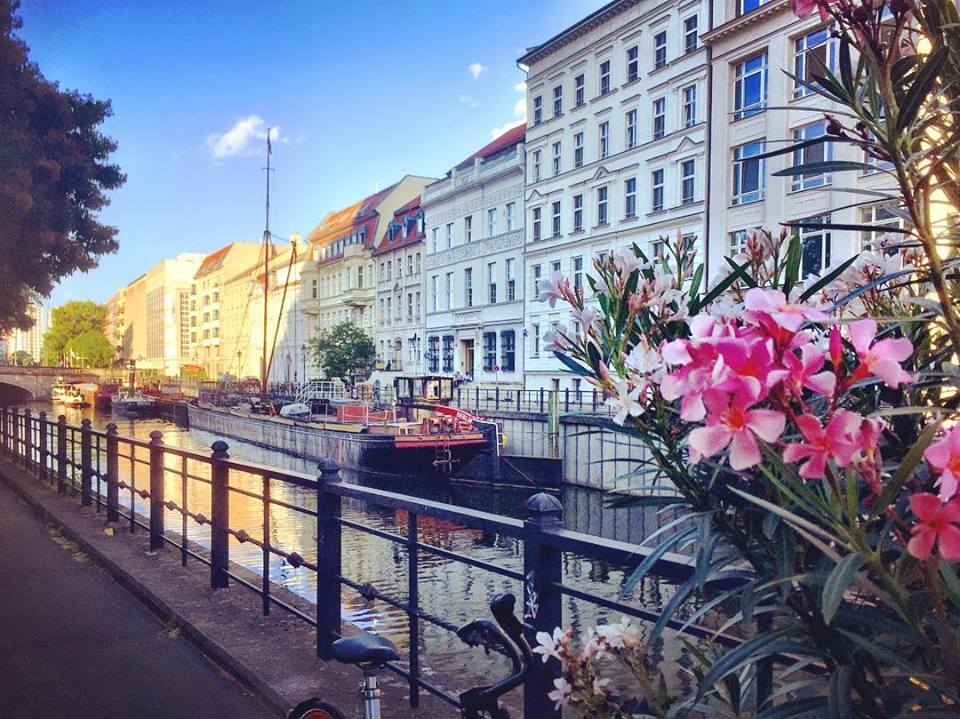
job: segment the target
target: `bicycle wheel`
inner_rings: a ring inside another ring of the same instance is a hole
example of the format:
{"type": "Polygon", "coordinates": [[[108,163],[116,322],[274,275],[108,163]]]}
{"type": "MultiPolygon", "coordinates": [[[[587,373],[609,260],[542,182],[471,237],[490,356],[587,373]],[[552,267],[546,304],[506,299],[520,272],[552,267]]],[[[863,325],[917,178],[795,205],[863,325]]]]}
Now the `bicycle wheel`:
{"type": "Polygon", "coordinates": [[[316,698],[312,698],[298,704],[289,714],[287,719],[345,719],[345,717],[340,711],[328,704],[316,698]]]}

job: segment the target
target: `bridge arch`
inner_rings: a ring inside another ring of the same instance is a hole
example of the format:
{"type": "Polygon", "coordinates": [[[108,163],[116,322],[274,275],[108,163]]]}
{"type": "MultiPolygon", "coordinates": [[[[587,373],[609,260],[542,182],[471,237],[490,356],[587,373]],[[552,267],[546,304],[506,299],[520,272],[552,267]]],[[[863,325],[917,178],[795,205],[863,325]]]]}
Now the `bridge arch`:
{"type": "Polygon", "coordinates": [[[6,378],[0,379],[0,406],[9,405],[25,404],[35,399],[32,389],[24,386],[16,381],[6,378]]]}

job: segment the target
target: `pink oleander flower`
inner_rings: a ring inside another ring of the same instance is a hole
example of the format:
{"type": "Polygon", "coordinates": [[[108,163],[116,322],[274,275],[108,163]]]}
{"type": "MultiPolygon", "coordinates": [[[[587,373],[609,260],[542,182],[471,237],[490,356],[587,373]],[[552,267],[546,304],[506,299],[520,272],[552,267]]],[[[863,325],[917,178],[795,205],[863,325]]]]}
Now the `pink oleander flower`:
{"type": "Polygon", "coordinates": [[[820,395],[832,397],[836,387],[836,375],[830,371],[821,371],[826,359],[825,353],[809,342],[800,347],[800,358],[792,351],[785,352],[781,359],[784,367],[788,373],[784,381],[786,385],[795,395],[800,396],[803,388],[807,388],[820,395]]]}
{"type": "Polygon", "coordinates": [[[724,379],[713,386],[732,392],[745,387],[755,400],[764,398],[772,388],[789,375],[775,360],[772,340],[758,339],[750,343],[742,340],[717,343],[717,350],[722,357],[727,370],[724,379]]]}
{"type": "Polygon", "coordinates": [[[896,388],[902,383],[912,382],[915,377],[901,367],[901,363],[910,357],[913,351],[913,345],[908,338],[889,338],[873,343],[877,333],[877,322],[872,319],[863,319],[850,323],[849,328],[850,340],[856,351],[861,364],[851,377],[855,381],[871,374],[882,380],[888,387],[896,388]]]}
{"type": "Polygon", "coordinates": [[[644,263],[642,259],[637,256],[632,248],[624,248],[613,253],[612,258],[613,264],[617,271],[622,277],[626,278],[634,271],[643,267],[644,263]]]}
{"type": "Polygon", "coordinates": [[[557,300],[570,300],[573,296],[573,292],[569,280],[563,276],[560,272],[554,272],[551,279],[541,279],[538,283],[538,301],[547,301],[551,308],[555,307],[557,300]]]}
{"type": "Polygon", "coordinates": [[[633,417],[639,416],[645,409],[639,400],[646,384],[639,384],[631,389],[626,380],[619,379],[614,382],[615,396],[607,398],[605,404],[616,410],[613,421],[622,426],[626,421],[628,416],[633,417]]]}
{"type": "Polygon", "coordinates": [[[943,505],[938,497],[929,493],[919,493],[910,497],[910,507],[919,522],[912,527],[912,537],[909,541],[907,547],[909,554],[917,559],[924,560],[930,556],[935,546],[939,546],[939,553],[946,560],[960,559],[960,501],[955,500],[943,505]]]}
{"type": "Polygon", "coordinates": [[[790,332],[797,332],[805,321],[824,321],[828,316],[820,310],[804,303],[790,303],[782,291],[772,289],[752,288],[744,295],[744,303],[748,319],[759,319],[756,315],[766,315],[779,327],[790,332]]]}
{"type": "Polygon", "coordinates": [[[790,7],[800,20],[805,19],[810,16],[815,8],[818,12],[822,21],[826,22],[829,17],[828,6],[837,0],[790,0],[790,7]]]}
{"type": "Polygon", "coordinates": [[[585,331],[589,329],[591,325],[601,317],[601,312],[595,307],[591,306],[587,306],[580,310],[573,310],[571,313],[574,319],[585,331]]]}
{"type": "Polygon", "coordinates": [[[634,346],[624,361],[626,368],[637,375],[650,378],[657,383],[662,379],[665,367],[664,362],[658,351],[650,346],[643,340],[634,346]]]}
{"type": "Polygon", "coordinates": [[[860,449],[858,431],[864,419],[858,415],[848,411],[840,411],[829,421],[826,427],[822,427],[819,419],[809,414],[800,415],[795,422],[805,441],[789,443],[783,451],[783,459],[787,462],[807,460],[801,467],[799,472],[802,477],[810,479],[818,479],[823,477],[826,469],[827,462],[832,461],[839,467],[846,467],[860,449]]]}
{"type": "Polygon", "coordinates": [[[556,627],[552,634],[542,631],[536,634],[537,645],[531,650],[535,654],[540,654],[544,664],[552,657],[560,660],[559,649],[567,637],[565,631],[559,627],[556,627]]]}
{"type": "Polygon", "coordinates": [[[729,463],[734,470],[743,470],[761,463],[762,457],[757,437],[767,442],[775,442],[783,433],[785,426],[785,414],[775,410],[750,408],[754,401],[745,390],[731,394],[711,388],[702,394],[707,411],[707,425],[693,430],[688,437],[692,463],[699,462],[701,458],[714,456],[730,446],[729,463]]]}
{"type": "Polygon", "coordinates": [[[551,691],[547,694],[547,698],[555,702],[555,709],[559,710],[568,703],[574,688],[564,677],[554,678],[554,685],[555,689],[551,691]]]}
{"type": "Polygon", "coordinates": [[[558,325],[556,328],[549,331],[542,337],[546,344],[544,348],[546,351],[563,352],[570,348],[571,342],[565,333],[566,331],[564,327],[558,325]]]}
{"type": "Polygon", "coordinates": [[[936,484],[939,488],[939,498],[944,501],[951,499],[956,495],[960,486],[960,425],[955,425],[944,438],[928,447],[924,453],[924,457],[932,469],[940,474],[936,484]]]}

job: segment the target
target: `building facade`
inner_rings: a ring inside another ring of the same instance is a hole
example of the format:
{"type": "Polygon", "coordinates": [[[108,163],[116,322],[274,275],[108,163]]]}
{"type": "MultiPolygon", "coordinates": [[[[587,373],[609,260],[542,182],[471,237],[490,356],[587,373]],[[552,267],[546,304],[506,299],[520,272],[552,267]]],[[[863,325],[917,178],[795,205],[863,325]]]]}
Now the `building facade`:
{"type": "Polygon", "coordinates": [[[12,360],[17,358],[18,353],[26,353],[35,364],[43,364],[42,349],[43,337],[49,327],[49,312],[41,300],[30,301],[27,307],[27,314],[33,321],[32,326],[26,329],[12,329],[6,339],[6,352],[0,351],[0,357],[5,357],[12,360]]]}
{"type": "Polygon", "coordinates": [[[509,130],[454,167],[445,177],[427,187],[422,198],[426,221],[425,280],[425,371],[429,374],[460,375],[482,386],[523,386],[523,258],[524,226],[523,196],[525,145],[525,128],[521,126],[509,130]]]}
{"type": "Polygon", "coordinates": [[[300,307],[306,316],[305,331],[309,338],[342,322],[349,321],[362,328],[372,338],[374,334],[376,289],[373,249],[392,221],[396,210],[418,197],[432,178],[407,175],[396,183],[343,209],[329,213],[306,239],[310,261],[303,270],[300,300],[300,307]]]}
{"type": "Polygon", "coordinates": [[[663,242],[683,236],[689,249],[704,255],[706,192],[707,55],[700,38],[708,20],[707,0],[621,0],[608,5],[526,53],[518,62],[527,72],[526,253],[525,262],[526,287],[526,387],[532,389],[581,389],[579,378],[572,377],[544,346],[544,334],[560,326],[573,333],[569,310],[537,302],[538,282],[560,272],[589,294],[586,276],[593,271],[593,259],[635,243],[650,256],[663,252],[663,242]]]}
{"type": "Polygon", "coordinates": [[[387,383],[400,373],[423,374],[425,370],[422,360],[425,322],[423,298],[423,259],[425,248],[425,216],[418,196],[395,211],[379,243],[374,249],[376,293],[374,338],[377,351],[377,373],[375,378],[387,383]]]}
{"type": "MultiPolygon", "coordinates": [[[[735,255],[744,248],[748,229],[761,226],[779,232],[781,222],[838,223],[866,223],[882,227],[895,226],[901,221],[881,204],[850,206],[863,198],[833,188],[890,189],[892,183],[883,173],[816,173],[795,177],[774,177],[772,173],[791,166],[825,160],[864,160],[863,152],[846,143],[813,144],[801,150],[763,160],[757,157],[766,151],[779,148],[789,141],[812,140],[826,135],[824,112],[834,105],[785,73],[812,81],[812,74],[821,62],[835,70],[837,65],[837,41],[816,14],[801,22],[785,1],[765,2],[758,0],[714,0],[714,28],[703,37],[711,55],[712,81],[710,202],[708,278],[726,269],[725,256],[735,255]]],[[[807,228],[798,230],[803,240],[803,276],[819,272],[826,266],[839,264],[869,240],[870,233],[807,228]]]]}

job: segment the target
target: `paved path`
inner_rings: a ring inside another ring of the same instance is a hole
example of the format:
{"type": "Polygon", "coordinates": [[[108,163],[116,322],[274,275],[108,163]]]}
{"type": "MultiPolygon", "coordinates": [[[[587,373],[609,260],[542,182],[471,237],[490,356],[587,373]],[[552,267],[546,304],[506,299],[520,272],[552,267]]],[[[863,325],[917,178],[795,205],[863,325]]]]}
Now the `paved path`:
{"type": "Polygon", "coordinates": [[[0,484],[0,716],[4,719],[217,719],[223,718],[258,719],[275,716],[232,679],[224,675],[193,646],[169,630],[153,614],[68,542],[41,523],[7,486],[0,484]]]}

